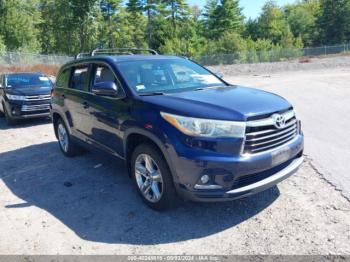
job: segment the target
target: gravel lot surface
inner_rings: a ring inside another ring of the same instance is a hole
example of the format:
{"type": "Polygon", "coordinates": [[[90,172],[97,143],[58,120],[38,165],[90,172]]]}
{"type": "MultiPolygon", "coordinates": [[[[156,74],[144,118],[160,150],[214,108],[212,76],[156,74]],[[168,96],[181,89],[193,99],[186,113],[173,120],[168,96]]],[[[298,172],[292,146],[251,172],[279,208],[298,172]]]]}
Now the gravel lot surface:
{"type": "Polygon", "coordinates": [[[339,188],[347,186],[342,177],[348,176],[349,162],[349,140],[344,140],[350,127],[346,125],[349,106],[349,68],[339,68],[335,70],[280,73],[272,75],[236,77],[226,75],[228,80],[233,83],[258,86],[284,95],[295,105],[302,120],[306,137],[306,160],[297,174],[271,189],[248,198],[226,203],[204,204],[185,202],[175,209],[165,213],[158,213],[144,206],[127,175],[122,162],[104,154],[93,152],[71,159],[65,158],[59,150],[51,125],[48,121],[25,122],[9,129],[0,117],[0,254],[226,254],[350,254],[350,202],[342,195],[345,191],[336,190],[331,179],[339,179],[339,188]]]}
{"type": "Polygon", "coordinates": [[[234,76],[230,75],[226,79],[231,83],[247,86],[252,86],[261,88],[281,95],[289,100],[295,106],[298,117],[302,120],[303,129],[305,134],[305,152],[313,161],[318,170],[322,173],[325,178],[342,191],[344,196],[350,199],[350,138],[349,134],[350,126],[350,66],[341,68],[334,69],[307,71],[281,72],[280,73],[270,74],[243,76],[234,76]]]}

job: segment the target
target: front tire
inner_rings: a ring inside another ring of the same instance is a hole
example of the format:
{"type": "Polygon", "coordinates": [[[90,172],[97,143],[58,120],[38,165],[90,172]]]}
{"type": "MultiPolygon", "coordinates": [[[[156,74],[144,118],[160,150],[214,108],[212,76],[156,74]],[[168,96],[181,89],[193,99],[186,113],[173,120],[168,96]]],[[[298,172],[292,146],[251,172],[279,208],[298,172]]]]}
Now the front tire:
{"type": "Polygon", "coordinates": [[[79,149],[77,145],[73,142],[68,130],[65,124],[62,120],[63,119],[59,119],[56,125],[55,125],[59,146],[64,155],[68,157],[73,157],[79,154],[79,149]]]}
{"type": "Polygon", "coordinates": [[[131,160],[131,166],[132,176],[139,194],[144,202],[151,208],[159,211],[168,209],[174,206],[177,202],[177,198],[172,176],[163,155],[153,146],[149,144],[140,144],[133,152],[131,160]]]}
{"type": "Polygon", "coordinates": [[[7,111],[5,106],[3,105],[4,114],[6,122],[8,125],[12,125],[16,124],[16,120],[15,120],[11,117],[7,111]]]}

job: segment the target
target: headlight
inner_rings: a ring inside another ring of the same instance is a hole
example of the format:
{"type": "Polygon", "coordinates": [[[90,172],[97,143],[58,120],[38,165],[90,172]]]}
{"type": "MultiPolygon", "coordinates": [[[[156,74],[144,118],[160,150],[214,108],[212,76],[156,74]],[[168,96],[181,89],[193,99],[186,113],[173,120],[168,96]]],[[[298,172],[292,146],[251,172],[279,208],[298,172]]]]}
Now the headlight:
{"type": "Polygon", "coordinates": [[[25,96],[14,95],[6,94],[7,98],[10,100],[18,100],[22,101],[25,100],[25,96]]]}
{"type": "Polygon", "coordinates": [[[180,116],[161,112],[161,116],[168,122],[182,132],[186,134],[191,136],[212,137],[227,137],[244,138],[245,134],[245,129],[246,125],[245,122],[222,121],[218,120],[204,119],[195,118],[180,116]]]}

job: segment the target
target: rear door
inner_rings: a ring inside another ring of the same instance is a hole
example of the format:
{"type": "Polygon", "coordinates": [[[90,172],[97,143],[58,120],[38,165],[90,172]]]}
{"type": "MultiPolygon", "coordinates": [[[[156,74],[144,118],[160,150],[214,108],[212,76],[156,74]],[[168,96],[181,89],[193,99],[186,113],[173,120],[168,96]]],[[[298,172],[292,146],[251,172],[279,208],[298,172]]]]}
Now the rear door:
{"type": "Polygon", "coordinates": [[[91,134],[95,143],[104,149],[117,156],[123,156],[123,133],[121,128],[123,123],[127,118],[128,114],[128,104],[125,98],[125,93],[112,70],[107,64],[101,63],[95,63],[92,67],[92,77],[90,91],[94,84],[99,82],[114,81],[118,88],[118,95],[113,97],[103,96],[92,94],[92,92],[88,102],[90,107],[90,112],[94,119],[94,123],[91,134]]]}

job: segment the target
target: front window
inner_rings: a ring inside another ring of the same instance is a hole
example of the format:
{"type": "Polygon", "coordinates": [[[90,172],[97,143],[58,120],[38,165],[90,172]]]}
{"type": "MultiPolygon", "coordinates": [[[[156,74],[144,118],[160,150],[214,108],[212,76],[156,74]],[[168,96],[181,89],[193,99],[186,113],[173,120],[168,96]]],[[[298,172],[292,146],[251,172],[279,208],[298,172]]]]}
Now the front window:
{"type": "Polygon", "coordinates": [[[159,60],[151,60],[131,61],[123,62],[118,65],[120,72],[130,87],[134,89],[138,94],[143,94],[159,92],[166,93],[174,92],[189,91],[201,88],[216,87],[226,86],[226,84],[217,77],[198,65],[186,59],[161,59],[159,60]]]}
{"type": "Polygon", "coordinates": [[[48,77],[42,74],[11,74],[6,77],[6,87],[9,88],[16,88],[37,87],[50,87],[52,86],[52,82],[50,81],[48,77]]]}

